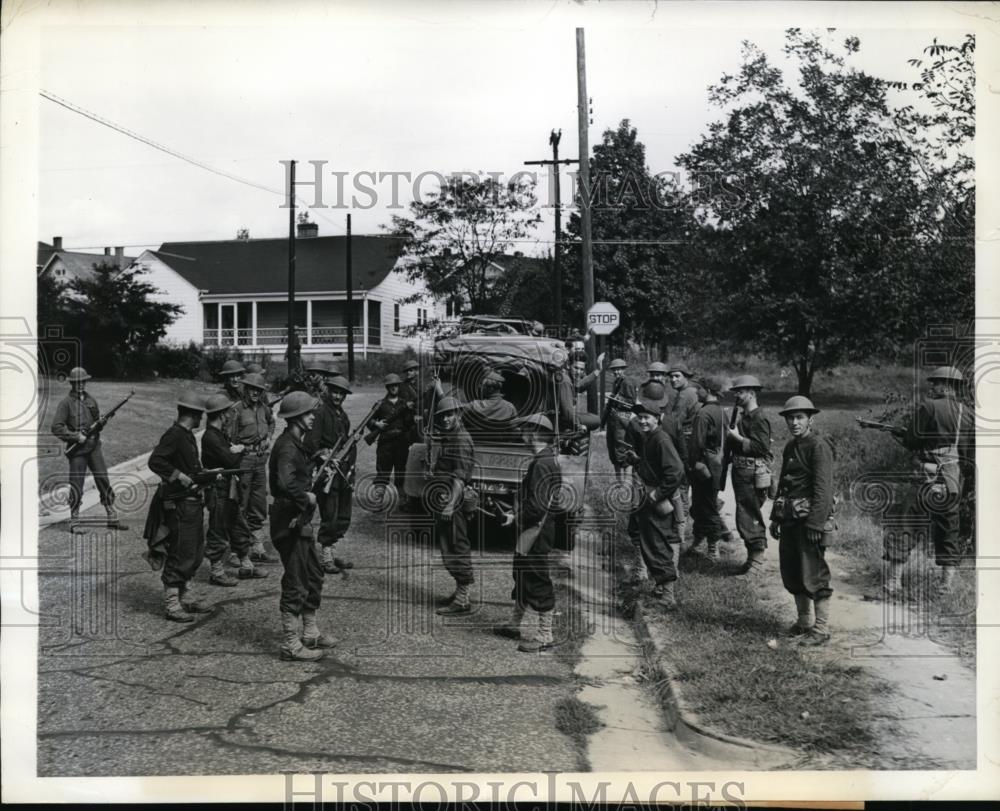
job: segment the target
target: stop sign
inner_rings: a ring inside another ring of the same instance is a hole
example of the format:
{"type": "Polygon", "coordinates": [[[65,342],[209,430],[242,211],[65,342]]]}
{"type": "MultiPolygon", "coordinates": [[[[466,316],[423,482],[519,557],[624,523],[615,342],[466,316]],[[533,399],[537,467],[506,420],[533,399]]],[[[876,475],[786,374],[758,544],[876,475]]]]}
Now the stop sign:
{"type": "Polygon", "coordinates": [[[588,331],[598,335],[607,335],[613,332],[620,325],[620,312],[611,302],[596,302],[586,313],[588,331]]]}

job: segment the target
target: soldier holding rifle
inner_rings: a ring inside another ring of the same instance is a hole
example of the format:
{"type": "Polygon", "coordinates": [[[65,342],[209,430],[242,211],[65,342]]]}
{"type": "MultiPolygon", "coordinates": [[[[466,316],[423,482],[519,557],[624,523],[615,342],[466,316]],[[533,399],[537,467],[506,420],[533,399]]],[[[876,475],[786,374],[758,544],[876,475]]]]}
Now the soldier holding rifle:
{"type": "Polygon", "coordinates": [[[70,394],[58,404],[51,427],[52,433],[68,445],[67,453],[69,464],[69,498],[71,522],[78,519],[87,468],[91,471],[109,522],[121,529],[127,528],[118,523],[118,517],[114,505],[114,495],[103,456],[100,437],[100,432],[110,417],[133,395],[127,397],[102,419],[98,404],[86,391],[86,381],[92,378],[83,367],[75,367],[70,371],[68,378],[71,388],[70,394]]]}
{"type": "Polygon", "coordinates": [[[693,525],[694,544],[692,548],[696,548],[704,538],[707,543],[707,558],[712,561],[718,561],[718,543],[729,534],[719,512],[718,493],[724,486],[722,480],[723,447],[726,427],[724,412],[718,400],[724,387],[722,381],[713,377],[703,377],[696,385],[698,397],[702,404],[694,417],[688,452],[688,475],[692,493],[690,513],[693,525]]]}
{"type": "Polygon", "coordinates": [[[220,374],[223,385],[222,393],[233,403],[232,407],[223,413],[223,423],[222,428],[223,432],[229,440],[235,442],[235,405],[241,401],[243,396],[242,380],[247,371],[240,361],[234,360],[228,360],[223,364],[220,374]]]}
{"type": "Polygon", "coordinates": [[[384,379],[386,394],[368,425],[370,432],[364,439],[370,445],[377,440],[376,453],[376,475],[373,485],[383,487],[388,484],[391,474],[399,494],[403,491],[407,457],[414,424],[414,412],[411,404],[400,396],[401,378],[395,374],[389,374],[384,379]]]}
{"type": "Polygon", "coordinates": [[[617,480],[624,481],[628,475],[629,467],[625,457],[628,447],[626,432],[631,416],[631,408],[636,398],[636,388],[625,378],[626,362],[622,359],[614,359],[607,368],[613,373],[612,388],[607,398],[602,418],[601,427],[606,429],[606,439],[608,454],[617,480]]]}
{"type": "Polygon", "coordinates": [[[245,447],[241,463],[244,473],[241,477],[241,503],[244,516],[252,538],[252,544],[249,557],[254,562],[275,562],[275,558],[266,551],[264,545],[264,525],[267,514],[267,457],[271,438],[275,430],[275,419],[270,407],[265,403],[266,383],[261,375],[250,373],[243,378],[243,396],[233,409],[233,433],[230,440],[245,447]]]}
{"type": "Polygon", "coordinates": [[[279,606],[281,614],[282,632],[281,659],[296,661],[316,661],[324,655],[321,649],[335,647],[337,640],[320,632],[316,615],[320,604],[324,573],[312,536],[311,520],[317,503],[317,497],[312,491],[312,477],[309,459],[304,440],[316,421],[315,411],[320,402],[306,392],[292,392],[282,400],[279,414],[286,422],[286,428],[276,441],[268,463],[269,484],[274,500],[270,515],[270,534],[284,568],[279,606]]]}

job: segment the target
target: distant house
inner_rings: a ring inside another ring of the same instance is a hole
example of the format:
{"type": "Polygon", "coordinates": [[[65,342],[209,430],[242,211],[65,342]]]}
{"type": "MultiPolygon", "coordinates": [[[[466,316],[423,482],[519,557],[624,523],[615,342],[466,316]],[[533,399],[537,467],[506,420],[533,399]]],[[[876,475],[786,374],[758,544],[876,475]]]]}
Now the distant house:
{"type": "MultiPolygon", "coordinates": [[[[207,346],[236,346],[247,352],[281,355],[286,351],[288,311],[288,241],[284,239],[242,239],[237,240],[163,243],[158,250],[145,250],[135,262],[146,272],[143,278],[160,291],[152,298],[181,305],[184,311],[168,328],[165,341],[183,343],[192,341],[207,346]]],[[[438,318],[436,306],[421,284],[412,283],[396,268],[399,252],[397,241],[377,236],[353,236],[352,243],[354,342],[356,351],[365,356],[370,352],[397,352],[408,346],[416,346],[419,339],[408,335],[406,329],[438,318]],[[417,295],[414,304],[403,301],[417,295]]],[[[296,242],[295,325],[303,356],[340,355],[347,351],[346,236],[318,237],[315,223],[299,223],[296,242]]]]}
{"type": "Polygon", "coordinates": [[[49,274],[58,281],[68,284],[74,280],[93,275],[95,267],[102,265],[110,265],[122,268],[129,267],[136,257],[126,256],[122,247],[116,247],[113,254],[110,247],[104,248],[103,254],[62,250],[62,237],[54,237],[52,245],[38,241],[37,258],[37,275],[49,274]]]}
{"type": "MultiPolygon", "coordinates": [[[[510,274],[529,272],[536,272],[540,269],[547,274],[550,270],[550,260],[540,257],[528,257],[519,251],[512,254],[497,255],[488,265],[485,270],[485,278],[489,285],[510,274]]],[[[470,312],[470,303],[467,296],[459,295],[447,299],[444,303],[445,310],[444,319],[446,323],[458,323],[462,316],[470,312]]],[[[510,313],[514,317],[518,317],[520,313],[510,313]]]]}

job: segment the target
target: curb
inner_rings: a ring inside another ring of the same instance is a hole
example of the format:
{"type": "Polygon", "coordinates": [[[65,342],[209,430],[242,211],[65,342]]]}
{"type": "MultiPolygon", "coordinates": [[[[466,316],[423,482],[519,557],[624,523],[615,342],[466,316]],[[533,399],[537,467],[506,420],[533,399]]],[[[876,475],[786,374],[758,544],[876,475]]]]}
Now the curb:
{"type": "Polygon", "coordinates": [[[684,698],[666,659],[666,651],[670,648],[652,620],[652,610],[640,595],[637,600],[634,622],[640,642],[652,649],[651,665],[657,678],[664,684],[664,700],[660,702],[666,717],[668,729],[682,742],[711,757],[748,761],[758,768],[767,770],[786,768],[802,760],[802,753],[780,745],[759,742],[719,732],[705,725],[692,710],[684,698]]]}

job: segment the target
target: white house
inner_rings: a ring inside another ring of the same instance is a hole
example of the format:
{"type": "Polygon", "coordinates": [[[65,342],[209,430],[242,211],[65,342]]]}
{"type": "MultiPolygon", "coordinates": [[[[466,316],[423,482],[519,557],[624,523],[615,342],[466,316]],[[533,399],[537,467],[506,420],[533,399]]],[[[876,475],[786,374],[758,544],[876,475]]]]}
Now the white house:
{"type": "MultiPolygon", "coordinates": [[[[143,278],[160,291],[153,298],[182,305],[184,312],[168,329],[165,341],[181,343],[195,342],[208,346],[237,346],[250,353],[284,354],[287,342],[288,294],[288,240],[279,238],[165,243],[157,250],[144,251],[135,262],[146,272],[143,278]]],[[[356,351],[365,356],[370,352],[397,352],[408,346],[416,347],[420,339],[404,335],[405,329],[443,316],[421,284],[408,281],[396,267],[399,254],[398,241],[378,236],[353,236],[352,243],[354,338],[356,351]],[[415,303],[401,303],[414,295],[421,295],[415,303]]],[[[296,244],[296,328],[304,356],[339,355],[347,352],[346,303],[346,236],[319,237],[314,223],[299,223],[296,244]]]]}
{"type": "Polygon", "coordinates": [[[62,238],[57,236],[51,245],[40,241],[37,244],[37,275],[48,274],[58,281],[67,284],[77,279],[93,276],[95,267],[102,265],[109,265],[121,268],[128,267],[136,257],[126,256],[122,247],[115,247],[113,255],[110,247],[104,248],[103,255],[85,252],[64,250],[62,246],[62,238]]]}

